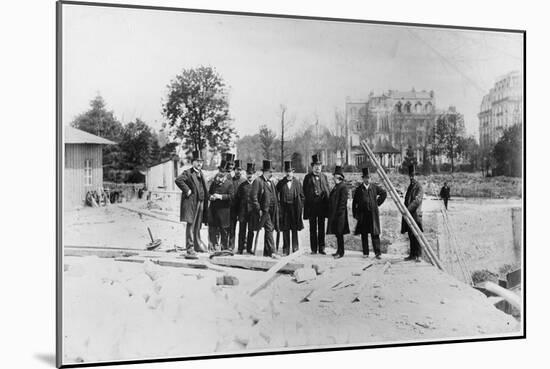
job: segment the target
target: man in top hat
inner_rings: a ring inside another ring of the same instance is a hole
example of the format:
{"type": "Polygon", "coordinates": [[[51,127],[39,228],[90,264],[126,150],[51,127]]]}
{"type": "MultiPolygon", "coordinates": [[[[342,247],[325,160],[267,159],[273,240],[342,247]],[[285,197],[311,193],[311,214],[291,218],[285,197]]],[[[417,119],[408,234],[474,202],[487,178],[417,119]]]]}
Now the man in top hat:
{"type": "Polygon", "coordinates": [[[334,259],[338,259],[344,256],[344,235],[350,233],[348,221],[347,201],[348,197],[348,190],[344,180],[345,178],[341,166],[336,166],[333,175],[336,186],[331,190],[329,197],[329,207],[327,227],[327,234],[333,234],[336,236],[337,244],[337,252],[333,254],[334,259]]]}
{"type": "Polygon", "coordinates": [[[363,254],[364,257],[368,257],[369,253],[368,242],[368,234],[370,233],[375,258],[380,259],[380,230],[379,207],[385,200],[387,196],[387,192],[382,187],[375,183],[371,183],[368,167],[362,168],[363,183],[358,186],[355,190],[352,205],[352,213],[357,222],[355,231],[355,235],[361,235],[363,254]]]}
{"type": "Polygon", "coordinates": [[[251,208],[249,197],[250,191],[254,180],[255,168],[255,164],[251,163],[247,163],[246,174],[246,179],[238,186],[234,200],[237,216],[239,222],[238,253],[242,254],[246,248],[247,253],[251,254],[253,253],[252,248],[254,233],[250,226],[251,208]]]}
{"type": "Polygon", "coordinates": [[[271,180],[273,169],[271,160],[264,160],[261,170],[262,174],[253,181],[249,196],[249,199],[252,210],[251,217],[251,226],[254,231],[259,231],[262,227],[264,230],[264,246],[263,255],[271,257],[273,253],[274,247],[273,231],[278,229],[278,203],[276,190],[275,186],[271,180]]]}
{"type": "MultiPolygon", "coordinates": [[[[410,183],[407,189],[405,197],[405,205],[421,231],[423,231],[422,224],[422,212],[423,190],[422,186],[415,178],[415,169],[414,165],[409,165],[409,173],[410,183]]],[[[404,259],[408,261],[413,260],[419,262],[422,253],[420,245],[416,237],[406,222],[404,218],[402,220],[401,233],[408,233],[410,244],[410,251],[409,256],[404,259]]]]}
{"type": "Polygon", "coordinates": [[[286,256],[290,253],[290,235],[292,232],[292,252],[297,251],[299,247],[298,236],[298,232],[304,228],[302,218],[302,213],[304,197],[302,187],[299,180],[294,177],[294,170],[291,161],[284,161],[284,171],[287,175],[279,181],[276,186],[279,199],[279,205],[280,212],[279,223],[279,227],[283,234],[283,251],[286,256]]]}
{"type": "Polygon", "coordinates": [[[327,176],[321,172],[322,168],[322,163],[319,159],[318,155],[313,155],[311,164],[312,168],[312,172],[308,173],[304,178],[303,185],[304,197],[305,195],[303,219],[309,219],[310,244],[312,254],[318,253],[325,254],[325,220],[328,215],[328,201],[330,189],[327,176]]]}
{"type": "Polygon", "coordinates": [[[222,250],[228,249],[228,241],[230,225],[230,209],[234,194],[233,184],[227,177],[227,172],[229,167],[228,163],[222,160],[219,170],[211,184],[209,190],[209,197],[210,203],[208,211],[209,237],[209,245],[212,250],[218,249],[218,242],[222,250]]]}
{"type": "MultiPolygon", "coordinates": [[[[234,198],[231,205],[231,212],[230,216],[231,222],[229,238],[229,249],[233,250],[235,246],[236,230],[236,226],[238,219],[238,212],[239,214],[238,206],[239,206],[235,198],[234,198]]],[[[235,160],[233,167],[233,174],[231,179],[235,193],[236,194],[240,185],[246,181],[242,176],[241,160],[235,160]]]]}
{"type": "Polygon", "coordinates": [[[448,208],[448,201],[450,198],[450,188],[447,184],[447,182],[444,182],[443,186],[440,191],[440,198],[443,199],[444,204],[446,211],[448,208]]]}
{"type": "Polygon", "coordinates": [[[208,204],[208,192],[205,177],[202,171],[203,159],[200,151],[193,151],[191,160],[192,162],[192,167],[184,171],[181,175],[176,178],[175,183],[182,192],[180,207],[180,221],[186,222],[186,248],[188,254],[194,254],[196,251],[201,252],[205,252],[205,246],[200,237],[200,229],[203,222],[206,224],[206,211],[208,204]]]}

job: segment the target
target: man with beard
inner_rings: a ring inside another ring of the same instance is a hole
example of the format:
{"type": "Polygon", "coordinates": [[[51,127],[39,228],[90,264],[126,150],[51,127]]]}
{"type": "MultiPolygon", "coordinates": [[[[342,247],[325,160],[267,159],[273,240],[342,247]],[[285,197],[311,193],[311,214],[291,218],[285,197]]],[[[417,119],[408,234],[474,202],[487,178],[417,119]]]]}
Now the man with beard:
{"type": "Polygon", "coordinates": [[[348,197],[348,190],[344,180],[345,178],[341,167],[336,165],[333,175],[334,180],[336,184],[329,194],[329,208],[327,226],[327,234],[334,234],[337,241],[337,252],[332,255],[336,259],[344,257],[344,235],[350,233],[348,221],[347,201],[348,197]]]}
{"type": "Polygon", "coordinates": [[[252,248],[254,233],[250,226],[251,208],[251,204],[249,200],[249,196],[253,181],[254,181],[255,167],[254,163],[247,163],[246,175],[246,179],[238,186],[235,197],[236,211],[239,223],[238,249],[238,253],[242,254],[246,248],[247,254],[253,254],[252,248]]]}
{"type": "MultiPolygon", "coordinates": [[[[414,165],[409,165],[409,173],[410,183],[406,192],[405,199],[405,205],[409,212],[421,231],[423,231],[422,224],[422,212],[423,190],[422,186],[415,178],[415,170],[414,165]]],[[[401,233],[408,233],[410,244],[410,251],[409,256],[404,259],[407,261],[415,260],[414,261],[419,262],[422,253],[420,245],[416,237],[406,222],[404,218],[402,220],[401,233]]]]}
{"type": "Polygon", "coordinates": [[[228,250],[228,243],[230,224],[230,209],[234,194],[233,184],[227,177],[227,171],[230,165],[223,160],[219,167],[219,171],[211,184],[209,190],[209,195],[210,205],[208,210],[209,238],[209,244],[212,251],[219,249],[228,250]]]}
{"type": "Polygon", "coordinates": [[[284,161],[284,169],[286,176],[278,182],[276,187],[279,199],[280,209],[279,227],[283,234],[283,253],[288,256],[290,252],[290,233],[292,233],[292,252],[297,251],[299,247],[298,236],[298,232],[304,228],[302,218],[302,210],[304,198],[302,187],[299,180],[294,177],[294,171],[290,161],[284,161]]]}
{"type": "Polygon", "coordinates": [[[271,257],[273,255],[274,247],[273,231],[278,229],[278,203],[276,190],[275,186],[271,180],[273,169],[271,160],[263,160],[262,174],[254,180],[250,191],[249,198],[252,210],[251,219],[251,225],[253,230],[257,232],[263,228],[264,230],[264,243],[263,256],[271,257]]]}
{"type": "Polygon", "coordinates": [[[319,159],[318,155],[313,155],[311,164],[312,168],[312,172],[307,174],[304,178],[303,185],[304,197],[305,195],[304,204],[303,219],[309,219],[310,242],[311,252],[314,253],[325,254],[325,220],[328,215],[328,200],[330,188],[329,187],[327,176],[321,172],[322,168],[322,163],[319,159]]]}
{"type": "Polygon", "coordinates": [[[368,167],[362,169],[363,175],[363,183],[356,188],[353,198],[352,207],[352,212],[353,216],[357,221],[355,235],[361,235],[363,254],[364,257],[368,257],[369,253],[368,242],[368,234],[370,233],[374,253],[376,259],[380,259],[380,230],[379,207],[385,200],[387,196],[387,192],[382,187],[377,184],[370,182],[370,177],[368,167]]]}
{"type": "Polygon", "coordinates": [[[191,160],[192,164],[191,168],[184,171],[181,175],[176,178],[175,183],[182,192],[180,207],[180,221],[186,222],[186,247],[188,255],[194,255],[195,251],[200,252],[205,252],[206,246],[200,238],[200,231],[202,223],[206,223],[207,218],[206,213],[208,202],[208,195],[206,181],[202,171],[203,159],[200,151],[193,151],[191,160]]]}

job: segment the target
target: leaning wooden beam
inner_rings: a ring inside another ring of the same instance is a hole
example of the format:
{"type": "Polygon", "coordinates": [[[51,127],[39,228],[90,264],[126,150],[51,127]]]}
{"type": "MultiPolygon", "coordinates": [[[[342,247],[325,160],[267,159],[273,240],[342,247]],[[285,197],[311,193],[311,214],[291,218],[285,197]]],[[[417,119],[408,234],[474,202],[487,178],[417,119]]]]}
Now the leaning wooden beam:
{"type": "Polygon", "coordinates": [[[266,287],[278,276],[278,272],[290,262],[296,258],[300,256],[305,253],[305,248],[303,248],[287,256],[282,258],[266,272],[254,286],[249,290],[248,294],[251,298],[260,291],[266,287]]]}
{"type": "MultiPolygon", "coordinates": [[[[245,256],[236,255],[232,256],[221,256],[210,259],[210,263],[221,266],[241,268],[245,269],[266,271],[272,268],[277,262],[277,260],[271,258],[265,257],[245,256]]],[[[278,271],[282,273],[292,273],[297,270],[304,267],[304,263],[293,262],[289,262],[278,271]]]]}
{"type": "Polygon", "coordinates": [[[485,281],[480,283],[475,286],[481,288],[482,288],[504,299],[512,305],[521,311],[521,300],[520,296],[509,290],[499,286],[494,283],[489,281],[485,281]]]}
{"type": "Polygon", "coordinates": [[[370,160],[376,168],[377,172],[381,178],[383,180],[388,191],[393,200],[400,211],[412,232],[427,255],[431,263],[437,266],[440,270],[444,271],[444,267],[433,251],[424,235],[412,217],[408,210],[401,201],[393,185],[387,176],[384,170],[369,147],[368,146],[365,141],[361,141],[361,146],[366,153],[370,160]]]}
{"type": "Polygon", "coordinates": [[[141,209],[136,209],[122,205],[119,204],[118,207],[125,210],[132,212],[133,212],[147,216],[157,219],[165,221],[174,223],[181,224],[181,222],[172,218],[165,217],[154,213],[150,211],[141,209]]]}

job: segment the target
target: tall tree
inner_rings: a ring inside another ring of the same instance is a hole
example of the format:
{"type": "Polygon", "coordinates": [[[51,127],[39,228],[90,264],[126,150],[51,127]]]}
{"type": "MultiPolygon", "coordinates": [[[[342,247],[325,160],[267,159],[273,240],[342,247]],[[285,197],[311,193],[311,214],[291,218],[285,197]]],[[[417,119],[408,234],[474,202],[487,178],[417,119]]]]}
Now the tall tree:
{"type": "Polygon", "coordinates": [[[164,124],[171,130],[173,137],[180,139],[190,150],[203,150],[207,144],[214,150],[223,150],[229,145],[235,134],[235,130],[232,126],[229,114],[226,85],[222,78],[213,68],[201,66],[197,68],[185,69],[169,83],[166,101],[163,105],[163,114],[168,121],[164,124]]]}
{"type": "Polygon", "coordinates": [[[448,111],[438,116],[436,120],[434,143],[441,151],[441,153],[446,155],[451,162],[451,172],[454,172],[454,162],[459,153],[458,147],[460,139],[459,138],[464,136],[465,129],[463,116],[452,107],[448,111]]]}
{"type": "Polygon", "coordinates": [[[265,125],[261,125],[259,131],[259,136],[261,148],[262,153],[264,158],[268,160],[271,160],[274,147],[275,138],[276,136],[275,132],[270,129],[265,125]]]}
{"type": "Polygon", "coordinates": [[[123,162],[124,169],[144,169],[155,160],[152,155],[154,143],[158,143],[154,133],[148,125],[140,119],[136,119],[135,122],[130,122],[125,125],[124,128],[119,145],[122,152],[123,162]]]}
{"type": "MultiPolygon", "coordinates": [[[[116,118],[113,111],[108,111],[104,100],[99,94],[95,98],[90,101],[90,109],[76,117],[70,124],[73,127],[113,141],[118,142],[124,127],[116,118]]],[[[110,169],[116,168],[120,165],[121,157],[118,145],[103,145],[103,164],[106,169],[110,169]]],[[[106,174],[107,170],[103,172],[106,174]]]]}
{"type": "Polygon", "coordinates": [[[499,175],[502,175],[518,177],[522,176],[522,124],[516,124],[504,130],[503,135],[495,145],[492,153],[496,163],[495,173],[499,175]]]}
{"type": "Polygon", "coordinates": [[[237,157],[246,162],[256,163],[260,163],[262,159],[262,146],[259,133],[254,135],[246,135],[239,139],[236,143],[237,151],[237,157]]]}

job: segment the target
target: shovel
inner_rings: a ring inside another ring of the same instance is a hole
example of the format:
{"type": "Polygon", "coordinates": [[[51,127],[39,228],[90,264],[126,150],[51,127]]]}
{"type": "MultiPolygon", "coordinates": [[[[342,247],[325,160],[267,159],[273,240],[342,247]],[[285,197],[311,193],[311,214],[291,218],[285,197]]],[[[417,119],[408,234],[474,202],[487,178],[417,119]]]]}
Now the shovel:
{"type": "Polygon", "coordinates": [[[147,229],[151,242],[147,243],[146,245],[146,249],[149,250],[153,250],[159,247],[161,244],[162,243],[161,239],[154,239],[154,238],[150,229],[150,228],[145,222],[141,213],[139,213],[140,220],[144,223],[147,229]]]}

